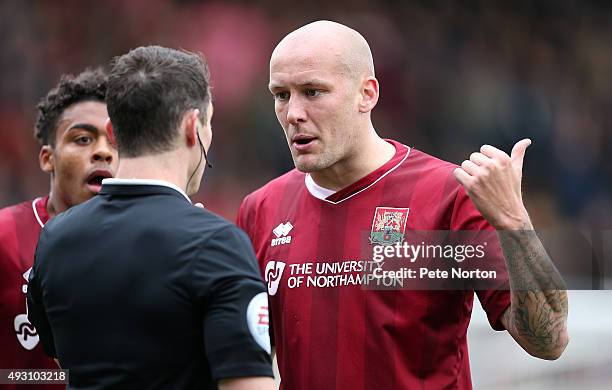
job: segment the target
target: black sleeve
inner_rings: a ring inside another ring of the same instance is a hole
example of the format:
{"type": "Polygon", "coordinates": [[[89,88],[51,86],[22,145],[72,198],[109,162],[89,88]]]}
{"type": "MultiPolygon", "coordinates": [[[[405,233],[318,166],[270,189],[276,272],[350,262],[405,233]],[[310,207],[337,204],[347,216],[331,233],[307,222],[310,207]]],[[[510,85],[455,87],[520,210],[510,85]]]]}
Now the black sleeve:
{"type": "Polygon", "coordinates": [[[43,238],[44,230],[41,234],[41,239],[35,253],[35,258],[33,266],[29,276],[27,298],[28,316],[28,320],[33,324],[36,329],[46,354],[53,358],[57,358],[54,339],[52,332],[43,303],[42,294],[40,286],[40,278],[38,265],[40,256],[42,256],[43,251],[40,244],[43,238]]]}
{"type": "Polygon", "coordinates": [[[275,338],[273,320],[272,320],[273,318],[271,314],[269,317],[269,335],[272,349],[273,348],[275,348],[275,338]]]}
{"type": "MultiPolygon", "coordinates": [[[[251,242],[251,246],[252,248],[253,236],[252,238],[251,228],[255,222],[253,219],[251,210],[253,210],[256,208],[249,206],[251,201],[251,197],[250,195],[244,198],[239,208],[237,217],[236,221],[236,225],[244,231],[251,242]]],[[[274,329],[273,326],[272,316],[270,316],[269,327],[270,340],[273,348],[275,345],[274,329]]],[[[262,262],[264,261],[261,259],[255,259],[262,262]]]]}
{"type": "Polygon", "coordinates": [[[218,381],[222,379],[255,376],[273,376],[270,353],[268,302],[265,286],[260,276],[254,252],[244,232],[232,225],[217,232],[203,244],[197,259],[194,274],[196,287],[204,308],[204,341],[208,360],[213,378],[218,381]]]}

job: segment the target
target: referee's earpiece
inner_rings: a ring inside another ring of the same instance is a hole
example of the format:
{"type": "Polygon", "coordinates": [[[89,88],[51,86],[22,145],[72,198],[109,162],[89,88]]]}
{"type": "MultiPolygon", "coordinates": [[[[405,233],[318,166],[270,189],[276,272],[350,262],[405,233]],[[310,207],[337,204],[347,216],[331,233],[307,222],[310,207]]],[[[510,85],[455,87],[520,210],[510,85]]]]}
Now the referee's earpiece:
{"type": "Polygon", "coordinates": [[[212,163],[208,159],[206,151],[199,135],[199,130],[198,132],[197,137],[200,145],[201,151],[204,157],[206,164],[208,168],[212,168],[213,167],[212,163]]]}
{"type": "MultiPolygon", "coordinates": [[[[204,157],[207,167],[212,168],[212,164],[208,160],[207,156],[206,151],[202,142],[199,134],[201,125],[196,122],[195,131],[196,129],[196,136],[201,150],[200,157],[196,166],[193,172],[190,176],[187,182],[186,187],[186,191],[189,191],[189,185],[195,174],[200,166],[202,161],[202,157],[204,157]]],[[[198,121],[199,111],[200,110],[196,109],[194,111],[195,115],[194,116],[194,120],[198,121]]]]}
{"type": "Polygon", "coordinates": [[[212,163],[208,159],[206,151],[200,136],[200,129],[201,131],[203,125],[202,124],[198,119],[199,119],[199,109],[194,109],[195,113],[196,113],[195,117],[197,121],[196,129],[196,133],[197,139],[198,140],[201,151],[201,153],[204,157],[206,165],[209,169],[213,167],[212,163]]]}

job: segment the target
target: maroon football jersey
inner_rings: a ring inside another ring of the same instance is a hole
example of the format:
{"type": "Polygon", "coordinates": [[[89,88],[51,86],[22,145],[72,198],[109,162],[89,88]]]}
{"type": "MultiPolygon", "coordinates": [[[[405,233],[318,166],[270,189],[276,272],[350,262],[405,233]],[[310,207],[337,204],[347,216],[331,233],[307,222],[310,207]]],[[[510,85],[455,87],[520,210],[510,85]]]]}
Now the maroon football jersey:
{"type": "MultiPolygon", "coordinates": [[[[388,141],[396,147],[396,154],[388,163],[350,186],[335,193],[317,186],[309,176],[294,169],[246,197],[239,211],[238,223],[251,237],[268,290],[275,344],[283,389],[471,389],[471,381],[466,337],[474,296],[474,290],[372,290],[363,287],[363,271],[370,263],[357,260],[362,258],[365,232],[377,241],[410,231],[449,230],[488,230],[492,229],[451,174],[455,166],[394,141],[388,141]],[[396,229],[385,236],[377,228],[376,220],[388,211],[395,217],[396,229]]],[[[511,303],[508,289],[490,289],[476,292],[493,328],[501,330],[500,316],[511,303]]],[[[497,279],[508,281],[503,257],[498,245],[493,257],[504,274],[497,279]]]]}
{"type": "MultiPolygon", "coordinates": [[[[46,208],[48,197],[44,197],[0,209],[0,368],[58,369],[57,364],[45,354],[34,326],[28,321],[27,314],[26,297],[28,276],[32,266],[36,247],[41,229],[49,218],[46,208]]],[[[2,385],[4,389],[63,389],[66,385],[2,385]]]]}

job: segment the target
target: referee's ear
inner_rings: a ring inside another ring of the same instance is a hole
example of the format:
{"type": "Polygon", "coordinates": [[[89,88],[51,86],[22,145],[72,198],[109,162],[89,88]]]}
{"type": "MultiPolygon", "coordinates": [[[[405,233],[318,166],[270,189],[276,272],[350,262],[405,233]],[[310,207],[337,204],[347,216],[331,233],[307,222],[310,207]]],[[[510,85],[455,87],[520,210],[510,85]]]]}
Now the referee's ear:
{"type": "Polygon", "coordinates": [[[186,130],[187,146],[192,147],[198,145],[197,137],[197,133],[198,133],[201,125],[198,117],[200,112],[198,109],[194,109],[194,110],[187,114],[186,115],[183,122],[186,130]]]}

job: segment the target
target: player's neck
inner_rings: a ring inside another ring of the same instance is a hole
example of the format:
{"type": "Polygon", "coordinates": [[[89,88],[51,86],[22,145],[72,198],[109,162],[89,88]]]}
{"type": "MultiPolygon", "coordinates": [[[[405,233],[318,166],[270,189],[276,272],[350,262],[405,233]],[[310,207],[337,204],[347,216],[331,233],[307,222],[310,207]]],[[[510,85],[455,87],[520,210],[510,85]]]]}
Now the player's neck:
{"type": "Polygon", "coordinates": [[[58,214],[68,209],[68,206],[62,201],[58,195],[57,191],[54,191],[53,184],[49,194],[49,198],[47,202],[46,209],[49,219],[53,218],[58,214]]]}
{"type": "Polygon", "coordinates": [[[365,142],[361,142],[355,149],[354,154],[347,156],[329,168],[316,172],[311,172],[310,175],[317,185],[330,190],[338,191],[356,182],[382,166],[390,160],[396,153],[395,147],[381,138],[373,130],[371,135],[365,142]]]}
{"type": "Polygon", "coordinates": [[[187,168],[183,162],[187,160],[171,152],[159,154],[127,158],[122,156],[115,177],[123,179],[138,179],[161,180],[171,183],[184,190],[187,182],[186,176],[187,168]]]}

